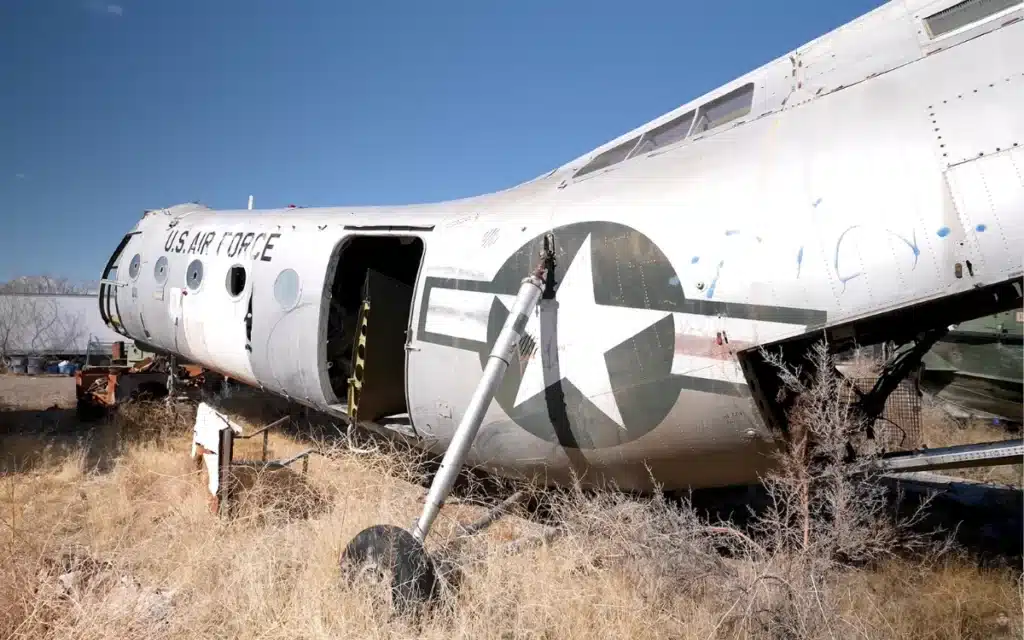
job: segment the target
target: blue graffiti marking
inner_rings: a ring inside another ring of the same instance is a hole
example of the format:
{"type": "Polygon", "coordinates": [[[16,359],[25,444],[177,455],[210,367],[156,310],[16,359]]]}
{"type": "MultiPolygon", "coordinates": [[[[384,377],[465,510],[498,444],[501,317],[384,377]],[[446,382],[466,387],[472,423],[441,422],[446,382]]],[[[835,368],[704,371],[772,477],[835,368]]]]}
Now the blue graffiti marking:
{"type": "Polygon", "coordinates": [[[691,264],[696,264],[699,262],[700,258],[699,256],[693,256],[691,259],[691,264]]]}
{"type": "Polygon", "coordinates": [[[678,276],[673,276],[673,277],[669,279],[669,282],[670,286],[679,286],[680,284],[680,280],[678,276]]]}
{"type": "Polygon", "coordinates": [[[834,269],[838,278],[843,285],[843,290],[845,291],[846,284],[848,281],[861,275],[862,273],[858,272],[844,279],[840,274],[839,263],[839,256],[840,250],[843,240],[848,232],[856,228],[856,226],[846,228],[838,238],[835,246],[834,259],[834,269]]]}
{"type": "Polygon", "coordinates": [[[949,227],[944,226],[937,231],[938,236],[942,238],[943,238],[949,235],[950,231],[949,227]]]}
{"type": "Polygon", "coordinates": [[[979,232],[985,232],[987,228],[988,227],[984,224],[980,224],[976,225],[976,231],[979,232]]]}
{"type": "Polygon", "coordinates": [[[915,269],[920,255],[920,250],[917,245],[916,236],[916,230],[912,230],[912,239],[909,241],[903,237],[890,231],[894,235],[904,242],[912,251],[915,258],[913,267],[915,269]]]}
{"type": "MultiPolygon", "coordinates": [[[[799,280],[802,270],[802,262],[804,254],[804,244],[801,244],[798,250],[796,259],[797,265],[797,272],[796,276],[799,280]]],[[[813,209],[817,210],[818,206],[822,203],[823,199],[824,198],[818,197],[815,201],[811,203],[813,209]]]]}
{"type": "MultiPolygon", "coordinates": [[[[726,230],[724,234],[728,237],[736,236],[741,234],[741,231],[733,229],[734,230],[726,230]]],[[[763,241],[761,237],[755,234],[754,238],[758,243],[762,243],[763,241]]]]}
{"type": "Polygon", "coordinates": [[[721,269],[724,265],[724,260],[719,262],[716,271],[716,273],[707,291],[706,296],[709,300],[713,297],[716,286],[720,275],[721,269]]]}
{"type": "MultiPolygon", "coordinates": [[[[860,276],[864,272],[857,272],[851,275],[844,277],[840,275],[839,260],[839,255],[842,243],[847,233],[862,226],[863,225],[853,225],[842,232],[836,242],[834,256],[834,267],[837,277],[843,285],[844,292],[848,281],[860,276]]],[[[889,229],[884,229],[884,231],[897,238],[907,245],[911,250],[914,256],[914,261],[911,269],[916,269],[920,254],[920,250],[917,244],[916,237],[916,230],[912,230],[912,236],[909,240],[901,235],[889,229]]]]}

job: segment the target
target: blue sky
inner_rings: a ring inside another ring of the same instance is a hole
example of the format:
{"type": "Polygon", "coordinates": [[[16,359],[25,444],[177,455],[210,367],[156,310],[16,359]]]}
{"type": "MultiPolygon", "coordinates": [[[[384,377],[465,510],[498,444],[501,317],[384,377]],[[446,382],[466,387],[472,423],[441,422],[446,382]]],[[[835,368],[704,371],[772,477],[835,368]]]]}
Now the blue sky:
{"type": "Polygon", "coordinates": [[[211,0],[0,0],[0,220],[0,281],[23,274],[95,279],[118,241],[146,209],[197,200],[216,208],[243,208],[252,193],[257,207],[411,203],[460,197],[507,187],[538,175],[877,6],[881,0],[698,3],[674,1],[528,0],[399,1],[211,0]]]}

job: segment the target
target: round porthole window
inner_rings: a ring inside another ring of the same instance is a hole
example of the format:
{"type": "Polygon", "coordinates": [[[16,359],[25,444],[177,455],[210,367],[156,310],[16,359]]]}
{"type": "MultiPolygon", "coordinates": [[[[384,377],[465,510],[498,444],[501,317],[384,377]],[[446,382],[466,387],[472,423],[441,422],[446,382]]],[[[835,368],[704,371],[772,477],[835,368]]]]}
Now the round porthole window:
{"type": "Polygon", "coordinates": [[[137,279],[141,268],[141,258],[140,254],[135,254],[132,258],[130,262],[128,270],[129,276],[132,280],[137,279]]]}
{"type": "Polygon", "coordinates": [[[300,293],[299,276],[294,270],[289,268],[282,271],[278,274],[274,284],[274,296],[279,305],[285,310],[289,310],[295,306],[298,302],[300,293]]]}
{"type": "Polygon", "coordinates": [[[167,279],[168,261],[166,256],[161,256],[157,261],[154,268],[154,279],[159,284],[164,284],[167,279]]]}
{"type": "Polygon", "coordinates": [[[234,265],[227,271],[226,282],[226,288],[230,296],[235,297],[239,296],[244,290],[246,282],[246,272],[244,266],[240,265],[234,265]]]}
{"type": "Polygon", "coordinates": [[[201,260],[197,259],[189,263],[186,273],[186,285],[190,290],[195,291],[199,289],[203,279],[203,265],[201,260]]]}

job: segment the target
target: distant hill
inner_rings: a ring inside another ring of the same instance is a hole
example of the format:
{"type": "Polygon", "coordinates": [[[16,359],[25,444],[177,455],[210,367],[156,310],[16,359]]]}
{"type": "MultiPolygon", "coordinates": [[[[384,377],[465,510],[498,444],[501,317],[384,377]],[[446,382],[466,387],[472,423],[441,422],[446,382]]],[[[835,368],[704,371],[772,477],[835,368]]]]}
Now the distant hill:
{"type": "Polygon", "coordinates": [[[99,287],[98,281],[72,281],[67,278],[59,278],[48,276],[21,276],[0,284],[0,294],[23,293],[66,294],[89,294],[94,295],[98,293],[99,287]]]}

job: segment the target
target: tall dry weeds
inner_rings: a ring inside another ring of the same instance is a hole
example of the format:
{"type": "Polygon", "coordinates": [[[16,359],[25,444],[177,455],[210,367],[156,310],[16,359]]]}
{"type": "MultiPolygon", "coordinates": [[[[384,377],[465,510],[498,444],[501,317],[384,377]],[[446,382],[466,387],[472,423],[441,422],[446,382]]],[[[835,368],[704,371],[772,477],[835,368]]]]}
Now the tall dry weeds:
{"type": "Polygon", "coordinates": [[[807,355],[805,366],[796,366],[764,351],[765,359],[774,366],[785,389],[796,397],[789,412],[787,440],[776,455],[776,466],[762,481],[768,497],[767,507],[753,519],[750,528],[760,547],[754,547],[736,581],[730,608],[720,621],[722,627],[744,637],[797,638],[843,637],[857,632],[857,623],[842,614],[848,603],[842,588],[845,578],[860,567],[878,567],[882,563],[928,547],[933,563],[949,551],[949,543],[939,544],[915,529],[928,505],[927,500],[909,516],[897,514],[875,464],[879,449],[864,436],[866,428],[852,412],[847,399],[854,397],[848,380],[838,373],[826,345],[818,342],[807,355]]]}
{"type": "Polygon", "coordinates": [[[765,356],[776,368],[783,384],[797,399],[788,416],[788,444],[776,456],[779,465],[763,481],[770,498],[770,507],[757,523],[761,536],[770,541],[771,547],[817,555],[830,561],[851,564],[875,561],[929,544],[928,538],[914,531],[928,505],[927,501],[911,515],[897,515],[887,490],[881,480],[883,473],[877,463],[881,450],[867,435],[867,426],[845,399],[855,397],[851,382],[837,372],[826,344],[818,341],[807,354],[807,370],[784,362],[769,353],[765,356]]]}
{"type": "MultiPolygon", "coordinates": [[[[471,490],[446,505],[427,544],[433,554],[459,566],[461,577],[442,605],[418,621],[392,616],[377,584],[345,584],[338,578],[340,549],[360,530],[377,522],[410,526],[421,508],[425,490],[424,460],[399,447],[362,441],[350,447],[345,434],[319,440],[307,474],[257,474],[241,482],[239,508],[235,518],[219,519],[209,513],[201,476],[188,462],[189,410],[139,404],[122,416],[108,466],[90,464],[98,440],[0,477],[0,638],[596,638],[997,638],[1022,636],[1019,572],[978,568],[965,556],[951,553],[927,560],[894,551],[907,542],[872,489],[860,485],[863,470],[848,464],[832,439],[853,429],[828,399],[831,381],[816,390],[813,379],[793,418],[805,419],[806,442],[783,453],[796,458],[767,479],[775,505],[750,530],[704,519],[685,501],[588,492],[575,487],[530,498],[547,502],[545,522],[521,506],[482,532],[470,536],[463,525],[486,513],[471,490]]],[[[309,437],[273,435],[270,456],[283,458],[311,445],[309,437]]],[[[259,457],[260,442],[238,442],[238,457],[259,457]]]]}

